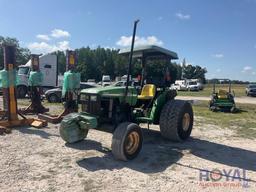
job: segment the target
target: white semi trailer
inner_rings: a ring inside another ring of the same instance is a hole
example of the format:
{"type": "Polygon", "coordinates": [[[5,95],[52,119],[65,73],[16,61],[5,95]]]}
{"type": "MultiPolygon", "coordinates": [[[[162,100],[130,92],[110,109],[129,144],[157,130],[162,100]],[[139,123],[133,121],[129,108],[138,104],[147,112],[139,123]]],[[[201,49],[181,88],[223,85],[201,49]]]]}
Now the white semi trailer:
{"type": "MultiPolygon", "coordinates": [[[[58,84],[58,73],[57,60],[57,56],[53,54],[48,54],[40,56],[39,61],[40,70],[43,74],[43,80],[42,87],[49,88],[56,87],[58,84]]],[[[19,80],[17,86],[17,96],[20,98],[24,98],[26,95],[28,91],[28,82],[29,74],[31,70],[31,60],[30,60],[24,65],[20,65],[18,68],[18,78],[19,80]]]]}

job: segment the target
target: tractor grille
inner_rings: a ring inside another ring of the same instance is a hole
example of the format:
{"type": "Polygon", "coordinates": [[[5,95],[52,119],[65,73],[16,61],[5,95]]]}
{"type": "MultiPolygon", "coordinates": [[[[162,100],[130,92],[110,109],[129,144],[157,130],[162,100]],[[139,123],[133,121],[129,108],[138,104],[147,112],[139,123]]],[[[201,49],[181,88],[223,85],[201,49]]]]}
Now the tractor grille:
{"type": "Polygon", "coordinates": [[[81,94],[80,99],[82,106],[82,111],[85,112],[86,112],[93,115],[99,115],[100,111],[100,96],[99,96],[95,94],[81,94]]]}

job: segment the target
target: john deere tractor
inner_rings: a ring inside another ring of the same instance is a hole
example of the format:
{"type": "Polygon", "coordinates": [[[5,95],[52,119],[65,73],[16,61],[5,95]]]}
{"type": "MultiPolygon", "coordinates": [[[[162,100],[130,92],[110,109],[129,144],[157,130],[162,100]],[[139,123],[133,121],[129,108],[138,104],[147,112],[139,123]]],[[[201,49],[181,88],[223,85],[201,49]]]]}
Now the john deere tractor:
{"type": "Polygon", "coordinates": [[[63,140],[69,143],[76,142],[82,140],[87,136],[89,129],[96,129],[102,131],[113,133],[112,142],[112,152],[115,158],[124,161],[133,159],[138,155],[142,147],[143,139],[143,134],[139,125],[142,123],[149,125],[153,124],[160,126],[160,130],[163,137],[175,141],[184,141],[190,136],[193,125],[193,112],[191,104],[185,101],[179,100],[175,100],[176,90],[169,90],[170,82],[169,68],[171,59],[179,59],[176,53],[157,46],[147,46],[134,48],[134,40],[137,24],[137,20],[134,25],[134,29],[131,50],[121,50],[119,55],[129,56],[129,63],[126,86],[122,87],[116,87],[112,86],[97,88],[92,88],[81,91],[80,99],[82,104],[82,112],[69,114],[62,120],[60,128],[60,134],[63,140]],[[162,81],[155,81],[159,83],[155,83],[152,79],[148,80],[145,69],[148,60],[153,60],[158,59],[165,61],[165,66],[162,71],[163,71],[162,81]],[[134,87],[127,86],[130,79],[132,58],[140,58],[142,65],[142,69],[140,81],[142,87],[139,91],[134,87]]]}
{"type": "Polygon", "coordinates": [[[209,109],[214,112],[220,111],[225,112],[233,112],[231,113],[237,112],[238,109],[236,108],[235,99],[234,101],[235,94],[231,92],[231,81],[227,79],[222,80],[222,79],[218,81],[228,81],[229,83],[228,90],[222,89],[218,89],[220,90],[216,91],[216,82],[213,83],[213,89],[211,97],[211,99],[209,102],[209,109]]]}

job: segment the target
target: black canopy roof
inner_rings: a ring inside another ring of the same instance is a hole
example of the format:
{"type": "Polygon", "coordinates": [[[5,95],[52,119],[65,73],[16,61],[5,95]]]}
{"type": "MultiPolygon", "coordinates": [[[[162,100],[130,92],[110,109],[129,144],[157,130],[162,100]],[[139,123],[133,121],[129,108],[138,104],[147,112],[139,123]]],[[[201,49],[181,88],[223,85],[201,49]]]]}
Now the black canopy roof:
{"type": "MultiPolygon", "coordinates": [[[[178,59],[178,57],[177,53],[174,52],[164,48],[158,46],[152,45],[149,45],[145,46],[138,46],[134,48],[133,55],[134,58],[149,57],[159,56],[163,56],[169,59],[178,59]]],[[[128,55],[130,54],[130,50],[128,47],[127,49],[123,49],[119,51],[119,54],[122,55],[128,55]]]]}

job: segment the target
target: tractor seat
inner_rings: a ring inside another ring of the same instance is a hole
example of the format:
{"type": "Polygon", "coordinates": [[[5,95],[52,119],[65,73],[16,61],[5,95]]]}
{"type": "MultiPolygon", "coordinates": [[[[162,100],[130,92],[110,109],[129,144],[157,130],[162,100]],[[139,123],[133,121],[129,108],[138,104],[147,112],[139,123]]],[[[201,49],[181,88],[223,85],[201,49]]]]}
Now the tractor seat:
{"type": "Polygon", "coordinates": [[[225,90],[220,89],[219,91],[218,89],[218,98],[221,99],[227,99],[228,97],[228,92],[225,90]]]}
{"type": "Polygon", "coordinates": [[[143,86],[142,90],[140,95],[138,95],[138,99],[144,100],[148,100],[153,99],[156,93],[156,86],[153,84],[147,84],[143,86]]]}

